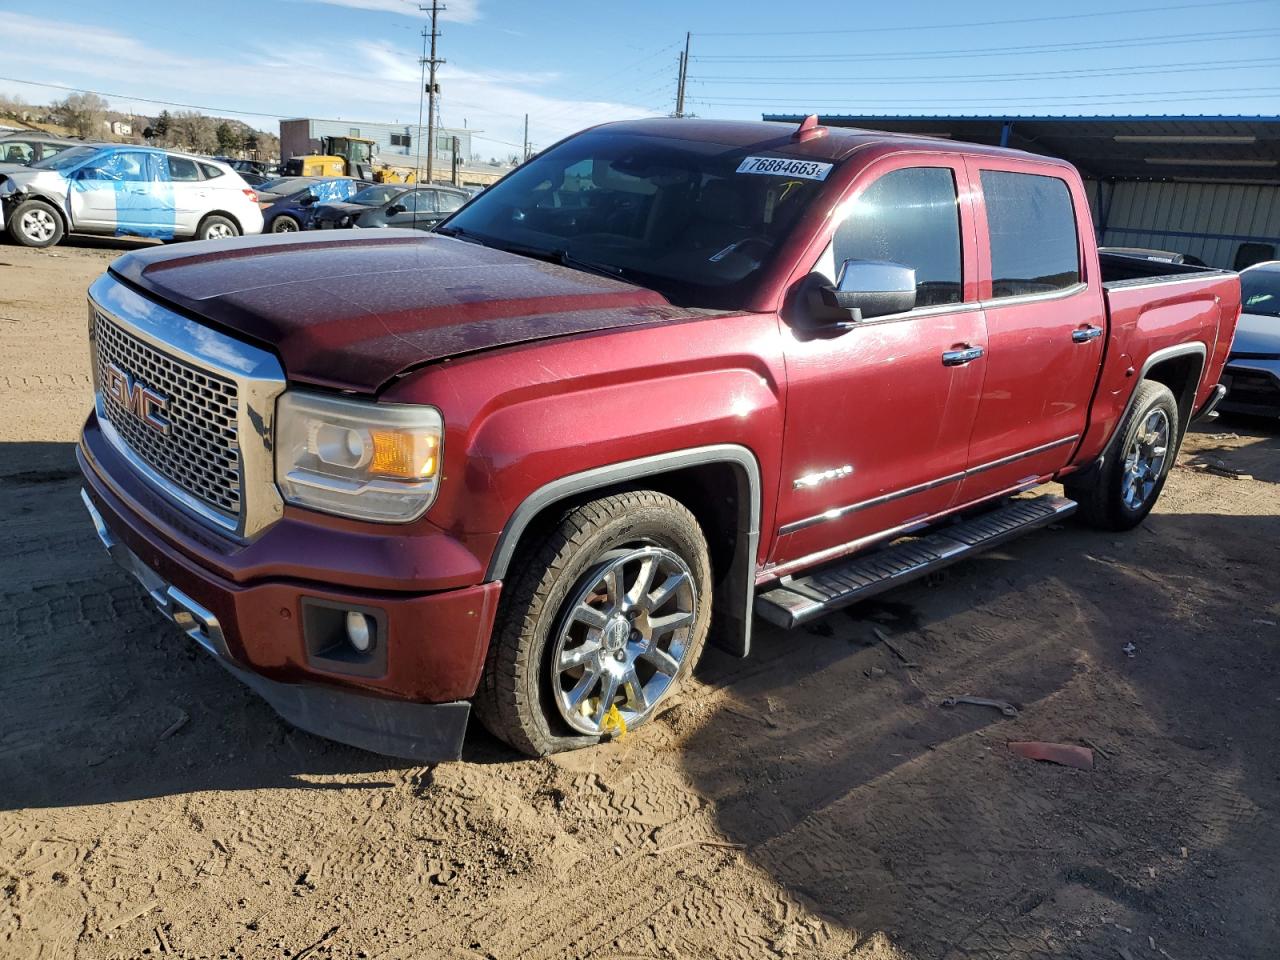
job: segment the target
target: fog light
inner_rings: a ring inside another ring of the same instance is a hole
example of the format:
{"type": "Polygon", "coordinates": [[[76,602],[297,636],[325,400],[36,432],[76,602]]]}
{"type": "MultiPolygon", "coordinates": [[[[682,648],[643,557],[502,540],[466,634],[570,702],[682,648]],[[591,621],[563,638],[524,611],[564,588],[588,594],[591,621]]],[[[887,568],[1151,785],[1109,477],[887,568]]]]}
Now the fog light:
{"type": "Polygon", "coordinates": [[[348,611],[346,615],[346,630],[347,638],[354,649],[362,653],[369,650],[372,642],[372,627],[369,617],[357,611],[348,611]]]}

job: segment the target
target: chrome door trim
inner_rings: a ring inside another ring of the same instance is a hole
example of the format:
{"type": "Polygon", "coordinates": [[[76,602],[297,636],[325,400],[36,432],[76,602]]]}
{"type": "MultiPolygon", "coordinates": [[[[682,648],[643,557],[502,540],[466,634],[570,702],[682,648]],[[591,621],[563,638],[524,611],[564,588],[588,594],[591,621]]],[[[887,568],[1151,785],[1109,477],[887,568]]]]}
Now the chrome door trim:
{"type": "Polygon", "coordinates": [[[966,476],[977,474],[1015,462],[1061,446],[1073,443],[1080,438],[1079,433],[1042,444],[1036,447],[970,468],[965,471],[966,476]]]}
{"type": "Polygon", "coordinates": [[[1080,294],[1088,289],[1088,284],[1082,281],[1070,286],[1045,292],[1018,295],[998,298],[994,297],[979,301],[980,305],[984,310],[993,308],[1064,299],[1080,294]]]}
{"type": "Polygon", "coordinates": [[[779,534],[784,536],[823,523],[838,519],[855,512],[927,491],[977,474],[1004,466],[1077,441],[1080,435],[1076,434],[1046,443],[1033,448],[930,481],[850,504],[829,509],[821,513],[786,524],[779,529],[779,534]]]}
{"type": "Polygon", "coordinates": [[[962,471],[930,481],[844,506],[832,508],[820,513],[782,526],[779,531],[780,535],[786,535],[813,526],[838,519],[855,512],[927,491],[964,478],[966,474],[962,471]]]}

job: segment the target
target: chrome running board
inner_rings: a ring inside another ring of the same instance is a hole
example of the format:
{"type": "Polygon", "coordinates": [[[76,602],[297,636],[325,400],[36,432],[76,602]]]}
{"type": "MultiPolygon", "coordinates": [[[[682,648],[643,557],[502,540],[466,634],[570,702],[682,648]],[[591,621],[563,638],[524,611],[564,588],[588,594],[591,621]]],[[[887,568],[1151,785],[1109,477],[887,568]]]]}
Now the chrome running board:
{"type": "Polygon", "coordinates": [[[784,578],[777,585],[757,593],[754,611],[768,622],[787,628],[798,626],[833,610],[857,603],[1072,514],[1078,506],[1074,501],[1050,494],[1034,498],[1015,500],[1002,507],[939,529],[925,536],[901,539],[886,547],[826,566],[813,573],[784,578]]]}

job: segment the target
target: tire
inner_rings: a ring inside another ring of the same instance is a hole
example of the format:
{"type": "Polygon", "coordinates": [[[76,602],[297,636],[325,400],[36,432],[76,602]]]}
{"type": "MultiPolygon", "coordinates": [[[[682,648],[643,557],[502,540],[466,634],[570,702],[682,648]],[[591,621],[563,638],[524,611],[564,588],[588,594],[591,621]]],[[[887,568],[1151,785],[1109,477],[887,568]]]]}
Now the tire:
{"type": "Polygon", "coordinates": [[[29,247],[43,248],[55,245],[60,242],[64,235],[63,222],[57,209],[45,201],[32,199],[21,203],[13,210],[8,222],[8,232],[17,243],[29,247]]]}
{"type": "Polygon", "coordinates": [[[547,537],[535,537],[512,560],[513,577],[505,585],[476,703],[477,716],[490,732],[521,752],[536,756],[584,747],[608,738],[618,728],[606,721],[605,703],[609,686],[618,685],[607,703],[617,707],[629,730],[651,719],[660,703],[687,677],[702,652],[710,624],[712,583],[710,561],[704,536],[694,516],[677,500],[653,491],[632,491],[601,498],[567,511],[547,537]],[[646,569],[653,571],[649,590],[636,590],[646,569]],[[619,600],[615,575],[620,569],[625,600],[619,600]]]}
{"type": "Polygon", "coordinates": [[[270,226],[270,233],[285,233],[298,232],[302,229],[298,220],[291,216],[286,214],[281,214],[274,218],[270,226]]]}
{"type": "Polygon", "coordinates": [[[226,239],[240,236],[240,230],[237,224],[229,218],[221,215],[212,214],[205,217],[200,223],[197,229],[196,240],[226,239]]]}
{"type": "Polygon", "coordinates": [[[1078,517],[1089,526],[1104,530],[1121,531],[1134,528],[1148,515],[1158,499],[1176,456],[1181,437],[1178,405],[1168,386],[1145,379],[1137,387],[1133,404],[1117,432],[1116,439],[1106,454],[1102,467],[1087,481],[1074,483],[1068,478],[1064,484],[1067,496],[1079,503],[1078,517]]]}

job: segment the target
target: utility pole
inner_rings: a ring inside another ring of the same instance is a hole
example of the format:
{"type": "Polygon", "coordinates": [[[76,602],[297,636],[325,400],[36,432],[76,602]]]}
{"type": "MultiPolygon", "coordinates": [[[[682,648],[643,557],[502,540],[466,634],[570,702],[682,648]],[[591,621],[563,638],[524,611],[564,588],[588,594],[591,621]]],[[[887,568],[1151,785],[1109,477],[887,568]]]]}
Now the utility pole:
{"type": "Polygon", "coordinates": [[[526,112],[524,116],[524,129],[522,153],[522,160],[527,161],[530,155],[529,132],[528,128],[529,120],[529,116],[526,112]]]}
{"type": "Polygon", "coordinates": [[[451,139],[451,181],[454,186],[459,185],[460,147],[460,138],[454,135],[451,139]]]}
{"type": "MultiPolygon", "coordinates": [[[[436,46],[439,33],[437,27],[439,14],[447,8],[436,0],[432,0],[431,7],[419,4],[419,11],[431,13],[430,30],[423,28],[423,55],[419,62],[422,68],[422,88],[426,95],[428,116],[427,123],[427,138],[428,142],[426,176],[427,182],[431,181],[433,176],[434,136],[436,109],[436,97],[439,91],[436,76],[437,67],[446,61],[436,56],[436,46]]],[[[421,180],[422,124],[422,110],[423,96],[420,92],[416,178],[421,180]]]]}
{"type": "Polygon", "coordinates": [[[675,115],[678,119],[684,116],[684,102],[687,77],[690,42],[691,34],[687,31],[685,47],[679,59],[679,65],[675,115]]]}

